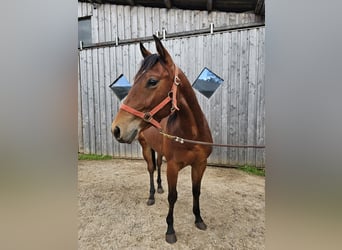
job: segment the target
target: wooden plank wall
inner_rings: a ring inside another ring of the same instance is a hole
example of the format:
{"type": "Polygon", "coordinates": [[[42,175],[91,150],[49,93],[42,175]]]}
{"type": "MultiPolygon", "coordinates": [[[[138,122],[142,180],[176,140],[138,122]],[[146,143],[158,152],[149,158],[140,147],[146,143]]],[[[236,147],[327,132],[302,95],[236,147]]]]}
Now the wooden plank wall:
{"type": "MultiPolygon", "coordinates": [[[[223,83],[209,100],[196,91],[200,104],[209,122],[215,143],[265,145],[265,119],[264,46],[265,28],[261,27],[247,30],[198,35],[197,36],[169,39],[163,42],[178,65],[184,71],[191,83],[195,80],[203,68],[207,67],[224,79],[223,83]]],[[[114,47],[106,47],[81,50],[79,54],[79,152],[112,155],[119,158],[142,158],[141,150],[139,145],[136,141],[131,145],[117,143],[113,138],[110,131],[112,121],[121,103],[108,86],[123,72],[131,83],[142,59],[138,43],[114,47]]],[[[247,164],[261,167],[265,167],[265,149],[215,148],[208,162],[212,164],[233,166],[247,164]]],[[[102,23],[98,37],[109,39],[113,39],[114,32],[110,32],[110,26],[102,23]]],[[[144,46],[155,52],[154,43],[148,41],[144,46]]]]}
{"type": "Polygon", "coordinates": [[[252,23],[262,21],[262,17],[250,12],[248,13],[233,13],[214,11],[209,13],[206,11],[192,10],[170,9],[133,6],[128,6],[109,4],[99,4],[95,10],[92,4],[82,2],[78,2],[78,17],[91,16],[92,28],[92,37],[93,43],[102,42],[113,41],[117,35],[120,40],[150,36],[158,31],[161,32],[165,28],[167,33],[171,33],[209,28],[210,23],[214,23],[214,27],[218,27],[230,25],[252,23]]]}

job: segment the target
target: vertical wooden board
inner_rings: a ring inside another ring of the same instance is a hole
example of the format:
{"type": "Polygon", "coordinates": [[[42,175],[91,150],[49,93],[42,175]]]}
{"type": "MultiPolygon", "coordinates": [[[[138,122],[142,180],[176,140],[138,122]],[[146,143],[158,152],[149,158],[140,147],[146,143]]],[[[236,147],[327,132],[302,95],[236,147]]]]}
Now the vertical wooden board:
{"type": "Polygon", "coordinates": [[[132,7],[131,8],[131,15],[130,19],[131,27],[130,26],[131,34],[132,38],[137,38],[138,36],[138,7],[134,6],[132,7]]]}
{"type": "Polygon", "coordinates": [[[183,13],[183,31],[190,31],[191,29],[190,25],[191,19],[191,12],[193,12],[189,10],[185,10],[181,13],[183,13]]]}
{"type": "MultiPolygon", "coordinates": [[[[228,130],[230,129],[230,125],[228,122],[228,118],[229,114],[228,112],[230,101],[230,97],[228,94],[229,83],[228,66],[228,52],[229,48],[228,39],[228,33],[223,33],[221,42],[220,46],[217,50],[221,51],[222,60],[220,77],[224,78],[224,82],[220,85],[222,85],[221,98],[221,127],[220,136],[223,144],[228,144],[228,130]]],[[[229,165],[229,154],[230,148],[221,148],[221,159],[222,163],[229,165]]]]}
{"type": "Polygon", "coordinates": [[[87,3],[84,3],[82,6],[82,14],[83,18],[85,16],[87,16],[88,8],[87,3]]]}
{"type": "Polygon", "coordinates": [[[196,67],[195,69],[194,65],[196,65],[196,53],[197,53],[195,49],[196,47],[196,37],[191,37],[187,39],[188,41],[188,48],[187,52],[188,54],[187,56],[189,68],[188,66],[188,73],[187,75],[190,82],[193,83],[196,78],[197,72],[195,72],[196,67]]]}
{"type": "Polygon", "coordinates": [[[236,14],[236,24],[241,24],[242,23],[241,19],[242,21],[242,17],[241,13],[237,13],[239,14],[236,14]]]}
{"type": "Polygon", "coordinates": [[[98,9],[98,38],[99,42],[104,42],[105,40],[105,24],[104,7],[106,5],[100,5],[98,9]]]}
{"type": "Polygon", "coordinates": [[[87,63],[86,50],[84,50],[79,52],[80,54],[80,77],[81,87],[82,109],[82,126],[84,153],[89,154],[90,152],[90,144],[89,117],[89,111],[88,107],[89,105],[88,91],[87,70],[87,63]]]}
{"type": "Polygon", "coordinates": [[[110,5],[108,4],[107,3],[104,7],[104,41],[111,41],[112,34],[111,33],[111,16],[110,5]]]}
{"type": "MultiPolygon", "coordinates": [[[[247,144],[247,140],[248,130],[247,132],[248,124],[248,83],[249,79],[248,68],[248,58],[249,54],[248,47],[248,38],[246,29],[245,30],[240,31],[240,45],[241,43],[240,54],[241,57],[240,62],[240,73],[241,71],[240,80],[240,85],[239,108],[239,144],[243,145],[247,144]]],[[[247,162],[247,158],[246,149],[241,149],[239,156],[239,162],[246,164],[247,162]]]]}
{"type": "Polygon", "coordinates": [[[81,79],[80,60],[80,56],[78,53],[78,152],[83,153],[84,153],[83,134],[83,126],[82,119],[83,121],[82,112],[82,104],[81,85],[81,79]]]}
{"type": "MultiPolygon", "coordinates": [[[[257,72],[256,68],[257,54],[257,42],[256,31],[257,30],[253,29],[246,32],[249,37],[249,41],[248,45],[249,49],[248,74],[249,74],[248,81],[248,117],[247,138],[247,144],[254,145],[256,144],[256,107],[257,95],[256,97],[257,91],[257,72]]],[[[251,148],[247,150],[247,163],[250,165],[255,165],[255,149],[251,148]]]]}
{"type": "Polygon", "coordinates": [[[168,27],[168,10],[164,8],[163,8],[161,9],[160,10],[160,30],[161,32],[163,28],[167,29],[168,27]]]}
{"type": "Polygon", "coordinates": [[[219,27],[219,23],[217,21],[217,17],[218,13],[214,11],[212,11],[211,14],[212,15],[211,20],[207,25],[209,28],[209,24],[210,22],[214,23],[214,27],[219,27]]]}
{"type": "Polygon", "coordinates": [[[153,34],[156,34],[157,30],[159,32],[161,32],[160,24],[159,23],[160,19],[159,10],[158,8],[152,8],[152,30],[153,34]]]}
{"type": "Polygon", "coordinates": [[[117,5],[117,26],[118,36],[119,40],[124,40],[125,36],[125,28],[126,28],[124,24],[125,24],[124,17],[124,6],[121,5],[117,5]]]}
{"type": "Polygon", "coordinates": [[[117,6],[115,5],[110,5],[110,9],[111,21],[110,25],[111,29],[111,40],[114,41],[115,41],[117,34],[118,34],[117,29],[117,6]]]}
{"type": "MultiPolygon", "coordinates": [[[[238,33],[237,31],[229,33],[228,48],[229,48],[228,53],[229,62],[228,66],[229,76],[229,86],[228,90],[230,99],[229,108],[229,125],[230,123],[229,132],[229,138],[228,142],[231,144],[238,144],[239,128],[238,102],[239,98],[239,76],[240,72],[239,65],[238,40],[238,33]]],[[[239,150],[236,148],[231,148],[229,153],[230,163],[232,165],[238,165],[238,156],[239,150]]]]}
{"type": "Polygon", "coordinates": [[[222,26],[228,26],[229,24],[229,13],[225,12],[222,14],[221,25],[222,26]]]}
{"type": "Polygon", "coordinates": [[[173,44],[173,57],[174,63],[178,66],[180,66],[181,58],[181,50],[180,39],[174,39],[172,40],[173,44]]]}
{"type": "MultiPolygon", "coordinates": [[[[259,145],[265,145],[265,79],[264,75],[265,70],[264,66],[266,65],[264,61],[265,57],[265,48],[264,43],[265,37],[264,32],[264,28],[259,28],[261,29],[257,29],[258,33],[258,61],[257,66],[258,64],[257,83],[257,98],[258,96],[257,105],[257,129],[256,127],[257,138],[256,143],[259,145]]],[[[256,156],[256,167],[265,167],[265,149],[258,149],[256,156]]]]}
{"type": "Polygon", "coordinates": [[[90,16],[92,16],[94,8],[92,4],[88,3],[87,5],[88,7],[88,11],[87,15],[90,16]]]}
{"type": "Polygon", "coordinates": [[[175,28],[175,32],[181,32],[186,30],[185,25],[185,23],[183,17],[184,10],[176,10],[176,15],[175,26],[174,24],[175,28]]]}
{"type": "Polygon", "coordinates": [[[181,38],[180,41],[181,41],[180,44],[180,63],[179,67],[182,69],[183,73],[187,76],[186,61],[186,54],[187,56],[186,51],[187,51],[186,44],[186,38],[181,38]]]}
{"type": "Polygon", "coordinates": [[[99,76],[99,105],[100,121],[99,128],[100,126],[100,130],[99,139],[98,137],[97,141],[99,144],[100,150],[100,154],[105,154],[106,150],[106,107],[105,84],[105,62],[104,58],[105,54],[104,48],[99,48],[98,51],[99,76]]]}
{"type": "MultiPolygon", "coordinates": [[[[195,76],[194,80],[198,77],[201,72],[205,66],[204,59],[203,60],[204,55],[203,46],[203,36],[201,35],[196,37],[196,53],[195,58],[196,56],[195,71],[195,76]]],[[[194,81],[191,83],[193,84],[194,81]]]]}
{"type": "Polygon", "coordinates": [[[169,11],[168,9],[167,16],[167,23],[166,30],[167,28],[167,33],[172,33],[176,32],[175,26],[176,20],[176,10],[174,9],[170,9],[169,11]]]}
{"type": "Polygon", "coordinates": [[[92,52],[93,63],[92,66],[93,76],[93,80],[91,84],[93,84],[94,94],[94,116],[95,136],[95,153],[97,154],[101,154],[101,136],[100,115],[100,94],[99,87],[100,89],[99,82],[99,68],[98,53],[98,49],[93,49],[92,52]]]}
{"type": "Polygon", "coordinates": [[[91,18],[91,27],[92,41],[93,43],[97,43],[99,42],[98,33],[98,27],[99,23],[98,16],[98,9],[94,9],[93,12],[93,14],[91,18]]]}
{"type": "Polygon", "coordinates": [[[229,13],[229,25],[233,25],[237,24],[237,15],[234,13],[229,13]]]}
{"type": "Polygon", "coordinates": [[[123,12],[124,20],[124,28],[125,26],[124,33],[124,39],[131,39],[132,37],[132,32],[130,26],[131,28],[131,7],[129,6],[124,6],[124,14],[123,12]]]}
{"type": "MultiPolygon", "coordinates": [[[[222,114],[223,116],[222,110],[223,100],[226,99],[226,96],[222,96],[225,88],[225,82],[223,82],[215,92],[217,92],[218,97],[218,101],[217,106],[218,112],[217,125],[219,130],[218,135],[220,139],[221,143],[224,143],[222,134],[222,130],[227,130],[227,123],[223,124],[222,121],[222,114]]],[[[215,73],[219,75],[222,79],[223,63],[223,37],[222,33],[219,33],[215,35],[217,37],[215,42],[214,45],[215,51],[215,55],[216,59],[217,59],[215,68],[216,72],[215,73]]],[[[219,149],[219,153],[218,158],[220,163],[224,163],[222,160],[222,151],[227,149],[225,149],[220,147],[219,149]]]]}
{"type": "Polygon", "coordinates": [[[214,27],[220,27],[221,25],[220,19],[221,15],[221,12],[215,11],[214,11],[213,15],[213,19],[214,27]]]}
{"type": "Polygon", "coordinates": [[[201,12],[197,10],[197,11],[194,12],[194,15],[192,20],[191,27],[194,30],[199,30],[200,28],[200,16],[201,12]]]}
{"type": "Polygon", "coordinates": [[[139,38],[144,37],[145,35],[145,19],[144,8],[142,7],[138,7],[138,20],[137,24],[138,30],[137,34],[139,38]]]}
{"type": "Polygon", "coordinates": [[[154,33],[153,28],[152,30],[153,25],[152,12],[152,8],[144,8],[145,12],[144,14],[145,16],[145,36],[152,36],[154,33]]]}
{"type": "Polygon", "coordinates": [[[87,75],[88,97],[89,107],[88,105],[89,113],[89,121],[90,141],[90,151],[91,153],[95,153],[95,140],[96,140],[95,136],[94,107],[94,100],[93,81],[92,62],[92,51],[90,50],[86,50],[87,58],[87,75]]]}
{"type": "Polygon", "coordinates": [[[106,139],[105,149],[106,150],[102,153],[108,155],[111,153],[112,149],[112,143],[111,124],[112,120],[111,119],[111,112],[110,114],[111,106],[111,95],[109,86],[111,82],[110,69],[110,48],[105,46],[104,51],[104,94],[105,114],[104,121],[106,126],[105,127],[105,131],[103,131],[104,135],[106,139]]]}
{"type": "Polygon", "coordinates": [[[210,27],[209,26],[209,22],[210,24],[213,20],[213,14],[212,12],[208,13],[207,11],[201,11],[201,29],[206,28],[210,27]]]}

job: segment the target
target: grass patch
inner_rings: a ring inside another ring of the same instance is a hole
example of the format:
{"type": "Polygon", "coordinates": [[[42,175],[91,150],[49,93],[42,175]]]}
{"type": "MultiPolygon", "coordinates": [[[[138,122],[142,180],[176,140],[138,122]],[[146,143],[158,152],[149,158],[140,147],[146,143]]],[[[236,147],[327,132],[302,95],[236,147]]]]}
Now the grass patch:
{"type": "Polygon", "coordinates": [[[251,174],[261,176],[265,176],[265,169],[262,169],[246,165],[244,166],[242,166],[238,167],[238,169],[251,174]]]}
{"type": "Polygon", "coordinates": [[[113,159],[113,157],[108,155],[103,155],[87,154],[80,154],[79,152],[78,156],[78,160],[109,160],[113,159]]]}

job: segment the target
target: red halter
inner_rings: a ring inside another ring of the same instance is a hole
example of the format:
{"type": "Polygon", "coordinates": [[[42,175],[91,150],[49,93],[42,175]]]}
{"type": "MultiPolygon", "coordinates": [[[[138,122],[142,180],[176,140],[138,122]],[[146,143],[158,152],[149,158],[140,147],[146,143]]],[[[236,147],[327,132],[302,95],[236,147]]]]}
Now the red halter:
{"type": "Polygon", "coordinates": [[[142,112],[130,107],[126,104],[122,104],[120,108],[121,109],[130,113],[142,119],[146,122],[150,123],[157,128],[161,130],[161,126],[159,122],[152,117],[170,102],[172,103],[171,112],[172,114],[175,110],[179,110],[178,106],[177,105],[177,88],[180,83],[180,80],[178,76],[178,68],[175,64],[175,75],[173,84],[171,89],[169,92],[167,97],[149,112],[142,112]]]}

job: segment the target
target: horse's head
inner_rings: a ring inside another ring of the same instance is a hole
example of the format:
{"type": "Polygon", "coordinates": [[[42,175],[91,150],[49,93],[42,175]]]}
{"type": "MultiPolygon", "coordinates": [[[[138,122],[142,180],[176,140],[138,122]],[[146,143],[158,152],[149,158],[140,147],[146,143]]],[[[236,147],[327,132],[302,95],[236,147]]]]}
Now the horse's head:
{"type": "Polygon", "coordinates": [[[124,143],[131,143],[137,136],[140,131],[152,125],[158,127],[161,119],[169,115],[172,109],[177,108],[173,99],[177,97],[173,85],[178,84],[176,79],[178,79],[177,73],[177,69],[171,57],[158,38],[154,36],[155,43],[158,54],[151,54],[140,42],[140,49],[144,58],[142,62],[141,66],[134,79],[134,83],[123,103],[112,124],[112,133],[119,142],[124,143]]]}

